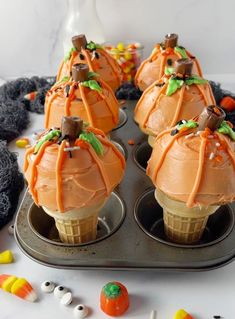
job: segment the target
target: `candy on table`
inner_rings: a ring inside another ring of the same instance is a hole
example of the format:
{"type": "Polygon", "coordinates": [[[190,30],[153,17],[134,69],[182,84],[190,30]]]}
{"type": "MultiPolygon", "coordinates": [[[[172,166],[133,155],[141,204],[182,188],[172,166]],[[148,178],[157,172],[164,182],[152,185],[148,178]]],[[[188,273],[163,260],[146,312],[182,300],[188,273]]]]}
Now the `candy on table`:
{"type": "Polygon", "coordinates": [[[25,99],[29,101],[31,101],[35,100],[36,96],[38,92],[36,91],[32,91],[34,92],[31,92],[25,95],[24,98],[25,99]]]}
{"type": "Polygon", "coordinates": [[[129,306],[129,297],[128,292],[125,286],[118,282],[108,282],[102,289],[100,297],[100,306],[103,312],[111,316],[120,316],[124,313],[125,313],[129,306]]]}
{"type": "Polygon", "coordinates": [[[54,296],[59,299],[61,299],[68,291],[68,289],[66,287],[62,286],[57,286],[56,288],[55,286],[54,292],[54,296]]]}
{"type": "Polygon", "coordinates": [[[21,148],[25,148],[26,146],[30,144],[29,139],[27,138],[21,138],[17,139],[15,143],[17,147],[21,148]]]}
{"type": "Polygon", "coordinates": [[[68,292],[64,294],[61,299],[60,302],[62,305],[67,306],[72,303],[73,298],[72,297],[72,293],[70,292],[68,292]]]}
{"type": "Polygon", "coordinates": [[[76,306],[73,311],[75,318],[85,318],[88,314],[88,309],[85,305],[81,304],[80,304],[76,306]]]}
{"type": "Polygon", "coordinates": [[[33,288],[26,279],[22,278],[18,278],[13,275],[9,275],[4,274],[0,275],[0,288],[1,288],[5,291],[15,295],[27,301],[33,302],[37,300],[37,296],[33,288]]]}
{"type": "Polygon", "coordinates": [[[14,260],[12,252],[9,250],[5,250],[7,251],[2,251],[4,252],[0,253],[0,264],[8,264],[13,262],[14,260]]]}
{"type": "Polygon", "coordinates": [[[235,110],[235,99],[229,96],[225,96],[220,102],[220,106],[228,112],[231,112],[235,110]]]}
{"type": "Polygon", "coordinates": [[[123,72],[123,81],[125,82],[129,82],[133,81],[134,78],[138,67],[139,67],[141,60],[142,56],[142,52],[143,46],[139,43],[134,43],[126,45],[122,42],[119,42],[116,47],[111,45],[105,46],[106,51],[117,61],[121,68],[123,72]]]}
{"type": "Polygon", "coordinates": [[[54,283],[50,281],[44,281],[41,285],[41,290],[46,293],[52,293],[54,291],[55,287],[55,283],[54,283]]]}
{"type": "Polygon", "coordinates": [[[173,319],[194,319],[192,316],[183,309],[181,309],[177,311],[174,316],[173,319]]]}

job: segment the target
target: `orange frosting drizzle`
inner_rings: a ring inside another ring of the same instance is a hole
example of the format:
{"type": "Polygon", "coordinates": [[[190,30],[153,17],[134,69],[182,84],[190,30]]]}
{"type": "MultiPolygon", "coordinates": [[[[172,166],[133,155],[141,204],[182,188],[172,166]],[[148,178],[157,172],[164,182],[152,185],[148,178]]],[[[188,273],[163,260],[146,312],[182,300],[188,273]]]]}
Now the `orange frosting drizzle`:
{"type": "Polygon", "coordinates": [[[160,72],[160,77],[162,77],[165,73],[165,69],[167,57],[167,55],[164,55],[162,61],[161,59],[160,72]]]}
{"type": "Polygon", "coordinates": [[[67,98],[66,97],[65,108],[65,114],[66,116],[70,116],[70,110],[71,104],[74,98],[75,94],[74,95],[75,91],[75,86],[73,85],[67,98]]]}
{"type": "Polygon", "coordinates": [[[180,113],[182,107],[183,99],[184,94],[186,86],[184,84],[181,89],[179,98],[176,108],[174,116],[172,121],[170,125],[171,126],[172,126],[176,123],[180,113]]]}
{"type": "MultiPolygon", "coordinates": [[[[203,76],[201,68],[199,63],[197,59],[195,57],[193,60],[196,65],[198,72],[199,76],[202,77],[203,76]]],[[[190,57],[188,58],[192,58],[193,55],[189,52],[190,51],[185,50],[187,55],[190,57]]]]}
{"type": "Polygon", "coordinates": [[[81,84],[82,83],[79,83],[79,87],[82,100],[83,100],[84,106],[86,110],[88,116],[88,120],[91,126],[95,126],[94,125],[93,117],[92,116],[90,107],[88,103],[85,95],[84,88],[81,84]]]}
{"type": "MultiPolygon", "coordinates": [[[[37,171],[36,167],[39,163],[44,153],[46,147],[52,143],[50,141],[46,141],[40,148],[33,162],[32,163],[32,171],[30,176],[29,185],[29,189],[35,202],[37,206],[38,204],[38,199],[36,190],[35,186],[37,179],[37,171]]],[[[32,149],[34,150],[34,146],[32,149]]]]}
{"type": "Polygon", "coordinates": [[[145,94],[149,92],[153,87],[154,89],[155,84],[159,82],[160,81],[156,81],[148,87],[144,92],[144,94],[142,94],[135,108],[134,112],[136,113],[139,108],[141,103],[144,98],[145,94]]]}
{"type": "Polygon", "coordinates": [[[82,48],[81,51],[82,53],[85,57],[90,70],[91,71],[93,72],[94,71],[90,55],[89,54],[86,50],[82,48]]]}
{"type": "MultiPolygon", "coordinates": [[[[125,169],[126,164],[124,156],[121,154],[113,144],[113,143],[108,140],[103,138],[104,137],[99,137],[99,140],[103,143],[102,144],[112,148],[112,149],[114,152],[119,158],[121,162],[123,170],[124,169],[125,169]]],[[[98,139],[98,136],[96,136],[97,137],[98,139]]]]}
{"type": "Polygon", "coordinates": [[[217,137],[218,135],[219,140],[224,142],[227,148],[227,151],[232,161],[234,168],[235,170],[235,158],[234,151],[232,149],[230,144],[229,144],[227,140],[223,135],[224,134],[221,134],[217,132],[217,137]]]}
{"type": "Polygon", "coordinates": [[[65,156],[64,149],[66,145],[66,141],[64,140],[59,147],[58,152],[58,154],[56,164],[56,172],[55,170],[56,176],[56,199],[58,208],[60,212],[64,212],[64,208],[62,196],[62,176],[61,169],[62,171],[63,161],[65,156]]]}
{"type": "MultiPolygon", "coordinates": [[[[109,100],[105,99],[102,93],[98,92],[99,95],[103,98],[104,98],[104,102],[105,101],[107,106],[110,111],[111,112],[114,123],[117,123],[118,121],[118,114],[114,111],[113,107],[113,103],[109,102],[109,100]]],[[[118,102],[114,94],[112,89],[109,86],[109,85],[102,80],[100,79],[99,81],[105,89],[107,89],[108,93],[109,91],[111,95],[114,100],[115,100],[116,104],[118,104],[118,102]]]]}
{"type": "Polygon", "coordinates": [[[196,196],[197,192],[199,188],[202,177],[204,161],[205,159],[205,154],[207,142],[207,138],[205,138],[201,136],[202,141],[200,147],[199,155],[199,159],[198,168],[195,181],[193,187],[189,196],[186,204],[188,207],[192,207],[194,203],[194,200],[196,196]]]}
{"type": "Polygon", "coordinates": [[[33,154],[34,150],[34,147],[30,147],[30,148],[26,150],[24,158],[24,165],[23,170],[25,173],[28,168],[29,163],[28,158],[29,155],[33,154]]]}
{"type": "Polygon", "coordinates": [[[48,125],[50,114],[52,104],[53,100],[58,96],[55,94],[53,95],[51,95],[48,102],[47,107],[47,112],[45,112],[45,127],[48,128],[48,125]]]}
{"type": "Polygon", "coordinates": [[[117,83],[121,84],[121,81],[117,71],[118,70],[118,66],[116,65],[116,61],[111,57],[110,56],[105,50],[98,49],[95,51],[101,52],[101,54],[105,57],[107,65],[108,64],[109,64],[116,78],[117,82],[117,83]]]}

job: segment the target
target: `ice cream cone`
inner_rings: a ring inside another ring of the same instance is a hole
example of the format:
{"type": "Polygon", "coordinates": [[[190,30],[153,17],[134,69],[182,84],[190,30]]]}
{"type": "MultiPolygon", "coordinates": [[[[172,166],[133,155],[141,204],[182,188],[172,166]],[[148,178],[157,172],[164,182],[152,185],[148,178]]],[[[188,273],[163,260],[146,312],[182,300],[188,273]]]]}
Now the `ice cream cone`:
{"type": "Polygon", "coordinates": [[[58,212],[54,212],[44,207],[43,208],[46,213],[55,219],[55,224],[57,229],[59,233],[59,236],[62,242],[72,244],[76,244],[85,243],[96,239],[98,219],[99,213],[106,201],[102,201],[97,205],[89,207],[84,207],[79,209],[75,209],[68,211],[64,213],[58,212]]]}
{"type": "Polygon", "coordinates": [[[203,206],[199,206],[191,208],[187,207],[185,203],[172,199],[168,196],[158,189],[156,189],[155,194],[156,199],[163,209],[164,228],[166,236],[172,241],[177,243],[186,244],[190,244],[198,242],[200,240],[206,226],[209,216],[215,212],[220,206],[209,206],[207,207],[203,206]]]}

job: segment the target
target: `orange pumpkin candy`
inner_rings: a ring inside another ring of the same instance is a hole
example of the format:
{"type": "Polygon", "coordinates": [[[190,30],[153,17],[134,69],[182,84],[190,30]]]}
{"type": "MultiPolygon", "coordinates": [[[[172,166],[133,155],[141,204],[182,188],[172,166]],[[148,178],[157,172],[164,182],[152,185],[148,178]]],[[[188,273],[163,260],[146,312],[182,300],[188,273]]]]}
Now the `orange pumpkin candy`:
{"type": "Polygon", "coordinates": [[[102,289],[100,297],[100,306],[103,312],[107,314],[108,315],[116,317],[116,316],[120,316],[128,309],[129,305],[129,296],[126,287],[119,282],[108,282],[102,289]]]}

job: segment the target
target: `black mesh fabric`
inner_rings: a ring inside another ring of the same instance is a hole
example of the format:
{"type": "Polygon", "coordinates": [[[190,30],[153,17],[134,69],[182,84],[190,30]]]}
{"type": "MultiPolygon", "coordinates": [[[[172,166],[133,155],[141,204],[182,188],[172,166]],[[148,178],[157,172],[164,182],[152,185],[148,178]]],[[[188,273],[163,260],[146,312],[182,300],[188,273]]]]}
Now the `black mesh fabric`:
{"type": "Polygon", "coordinates": [[[19,171],[16,155],[8,150],[7,147],[6,142],[0,140],[0,229],[7,223],[11,220],[14,214],[18,204],[19,196],[24,186],[24,182],[23,175],[19,171]]]}

